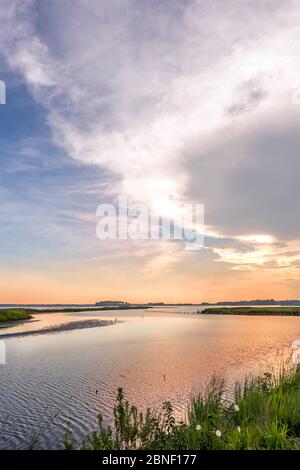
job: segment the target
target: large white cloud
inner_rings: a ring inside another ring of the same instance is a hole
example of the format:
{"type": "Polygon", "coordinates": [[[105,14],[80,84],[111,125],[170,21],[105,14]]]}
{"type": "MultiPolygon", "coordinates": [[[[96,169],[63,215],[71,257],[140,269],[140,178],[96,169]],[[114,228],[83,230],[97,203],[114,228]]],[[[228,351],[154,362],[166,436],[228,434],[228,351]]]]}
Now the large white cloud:
{"type": "MultiPolygon", "coordinates": [[[[269,168],[271,147],[266,148],[266,155],[259,149],[256,154],[245,154],[242,146],[235,148],[235,144],[262,125],[266,128],[273,122],[274,114],[282,114],[285,121],[294,120],[298,90],[300,7],[297,1],[189,1],[144,2],[133,0],[115,1],[101,0],[54,0],[47,2],[3,0],[0,39],[3,51],[11,67],[22,74],[37,100],[45,105],[55,141],[74,159],[100,164],[118,177],[110,192],[127,194],[137,201],[146,201],[158,208],[170,195],[181,200],[190,198],[197,202],[206,201],[211,227],[228,234],[232,220],[224,221],[222,210],[226,204],[233,208],[227,212],[241,218],[241,227],[237,226],[235,231],[247,232],[241,210],[246,211],[253,194],[245,194],[243,179],[248,170],[253,170],[253,177],[258,178],[259,168],[269,168]],[[236,192],[224,190],[220,206],[218,188],[223,189],[225,180],[237,187],[236,192]],[[194,190],[198,181],[203,183],[204,192],[194,190]],[[237,210],[234,200],[240,196],[243,204],[237,210]],[[236,163],[241,170],[233,169],[236,163]]],[[[252,206],[248,233],[266,230],[283,235],[272,223],[265,224],[265,212],[256,221],[252,206]]],[[[294,165],[292,156],[286,165],[294,165]]],[[[273,189],[268,183],[266,174],[266,188],[273,189]]],[[[297,194],[291,193],[291,198],[297,198],[297,194]]],[[[260,201],[257,209],[260,214],[260,201]]]]}

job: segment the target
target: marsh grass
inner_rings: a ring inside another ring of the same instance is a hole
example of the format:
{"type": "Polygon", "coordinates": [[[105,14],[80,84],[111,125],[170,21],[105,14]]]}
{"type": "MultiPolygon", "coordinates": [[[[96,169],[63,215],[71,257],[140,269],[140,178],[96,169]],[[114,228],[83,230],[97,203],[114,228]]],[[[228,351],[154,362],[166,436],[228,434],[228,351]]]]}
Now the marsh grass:
{"type": "Polygon", "coordinates": [[[277,306],[279,307],[217,307],[207,308],[202,311],[201,314],[239,315],[262,316],[300,316],[300,307],[283,307],[277,306]]]}
{"type": "Polygon", "coordinates": [[[31,316],[32,311],[27,309],[21,309],[15,308],[17,309],[0,309],[0,323],[3,323],[13,321],[23,320],[32,319],[32,314],[31,316]]]}
{"type": "MultiPolygon", "coordinates": [[[[136,449],[159,450],[192,450],[196,449],[209,450],[255,450],[300,449],[300,369],[282,368],[275,373],[267,373],[258,378],[246,379],[242,385],[236,383],[233,401],[226,398],[224,381],[214,378],[205,392],[192,399],[187,408],[185,420],[176,422],[171,402],[164,402],[159,413],[149,409],[143,412],[126,400],[122,389],[118,390],[114,412],[114,426],[105,426],[101,414],[98,418],[98,429],[84,438],[81,449],[100,450],[123,450],[136,449]]],[[[71,431],[67,430],[65,437],[65,448],[74,449],[71,431]]]]}

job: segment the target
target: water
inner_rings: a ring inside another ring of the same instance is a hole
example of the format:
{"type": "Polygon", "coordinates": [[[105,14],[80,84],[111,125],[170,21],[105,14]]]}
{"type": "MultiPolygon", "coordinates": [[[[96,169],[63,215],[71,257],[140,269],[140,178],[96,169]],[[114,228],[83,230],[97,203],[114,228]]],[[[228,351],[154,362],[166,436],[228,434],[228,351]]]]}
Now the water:
{"type": "Polygon", "coordinates": [[[84,435],[96,427],[98,414],[103,413],[106,422],[111,422],[115,395],[118,387],[123,387],[128,398],[140,407],[152,406],[157,407],[165,400],[171,400],[177,413],[182,415],[185,405],[190,396],[206,385],[213,373],[226,377],[229,383],[251,372],[255,374],[265,370],[278,360],[278,351],[286,350],[295,338],[300,338],[300,317],[203,316],[197,315],[195,307],[170,307],[144,310],[94,312],[71,314],[44,314],[36,316],[36,321],[4,329],[2,333],[30,330],[88,318],[111,319],[118,317],[119,322],[110,326],[56,333],[6,339],[7,365],[0,365],[0,449],[26,449],[37,436],[36,448],[53,449],[63,448],[64,431],[68,425],[72,429],[75,442],[79,443],[84,435]]]}

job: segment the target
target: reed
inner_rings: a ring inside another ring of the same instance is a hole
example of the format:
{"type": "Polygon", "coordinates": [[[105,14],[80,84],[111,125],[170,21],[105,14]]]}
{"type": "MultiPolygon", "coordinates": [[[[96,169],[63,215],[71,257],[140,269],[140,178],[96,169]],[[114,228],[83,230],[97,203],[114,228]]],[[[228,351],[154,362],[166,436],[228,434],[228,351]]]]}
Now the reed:
{"type": "MultiPolygon", "coordinates": [[[[98,416],[98,429],[85,437],[80,448],[92,450],[130,450],[135,449],[158,450],[257,450],[300,449],[300,367],[296,369],[281,368],[279,372],[267,373],[258,378],[246,379],[243,384],[236,383],[234,399],[229,400],[225,398],[225,382],[214,378],[205,392],[192,399],[187,407],[185,420],[179,421],[175,419],[172,404],[168,402],[163,403],[160,413],[150,409],[141,411],[126,400],[122,389],[118,390],[114,412],[114,424],[110,426],[105,425],[102,416],[98,416]]],[[[71,430],[67,430],[65,437],[65,448],[74,449],[71,430]]]]}

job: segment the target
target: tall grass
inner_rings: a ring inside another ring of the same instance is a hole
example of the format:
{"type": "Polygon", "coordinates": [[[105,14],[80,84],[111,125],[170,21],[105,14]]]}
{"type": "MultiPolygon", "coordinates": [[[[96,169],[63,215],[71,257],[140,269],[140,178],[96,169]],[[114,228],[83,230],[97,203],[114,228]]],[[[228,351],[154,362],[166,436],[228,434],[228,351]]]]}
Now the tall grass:
{"type": "MultiPolygon", "coordinates": [[[[300,372],[299,368],[292,370],[286,369],[274,374],[267,373],[256,379],[248,379],[241,385],[236,383],[234,400],[228,401],[224,396],[224,381],[213,379],[206,392],[192,399],[188,406],[185,421],[175,421],[173,408],[170,402],[164,402],[159,413],[149,409],[144,412],[140,411],[126,400],[122,389],[118,390],[114,412],[114,426],[105,426],[101,414],[98,418],[98,429],[84,438],[81,449],[100,450],[123,450],[136,449],[159,450],[192,450],[196,449],[209,450],[226,449],[230,450],[289,449],[300,449],[300,372]]],[[[69,429],[65,436],[65,448],[73,450],[72,435],[69,429]]]]}
{"type": "Polygon", "coordinates": [[[31,310],[21,309],[16,308],[18,309],[0,309],[0,323],[10,322],[11,321],[24,320],[32,318],[31,315],[31,310]]]}

